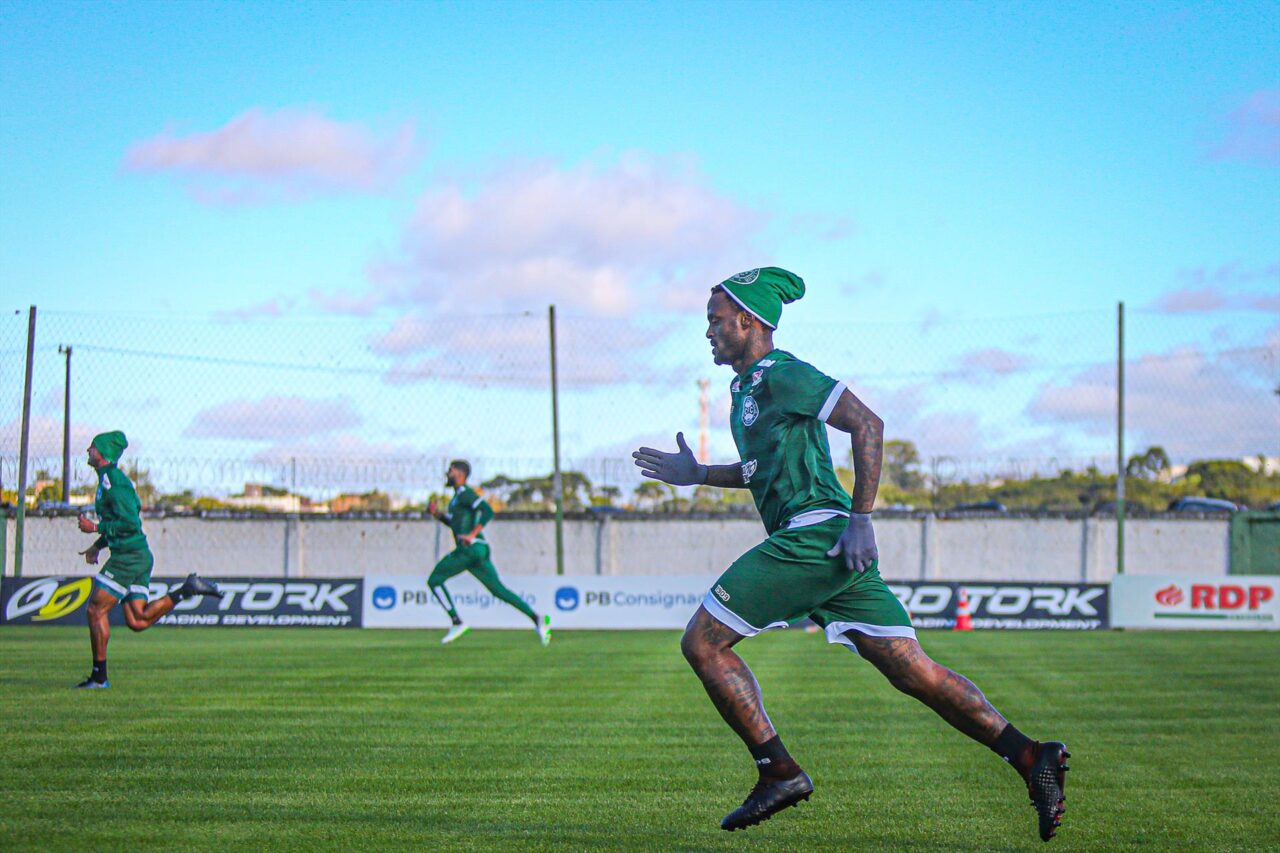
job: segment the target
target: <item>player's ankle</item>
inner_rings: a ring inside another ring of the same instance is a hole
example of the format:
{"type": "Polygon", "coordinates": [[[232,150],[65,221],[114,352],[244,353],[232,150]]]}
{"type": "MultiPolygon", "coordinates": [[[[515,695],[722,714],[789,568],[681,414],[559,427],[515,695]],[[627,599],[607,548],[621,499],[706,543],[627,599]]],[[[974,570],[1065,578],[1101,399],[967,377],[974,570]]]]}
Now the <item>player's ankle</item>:
{"type": "Polygon", "coordinates": [[[1012,724],[1008,724],[1000,734],[990,748],[1004,759],[1025,778],[1034,764],[1039,744],[1034,740],[1029,738],[1016,729],[1012,724]]]}
{"type": "Polygon", "coordinates": [[[775,736],[762,744],[748,746],[761,778],[788,779],[793,777],[801,772],[801,768],[788,753],[779,736],[775,736]]]}

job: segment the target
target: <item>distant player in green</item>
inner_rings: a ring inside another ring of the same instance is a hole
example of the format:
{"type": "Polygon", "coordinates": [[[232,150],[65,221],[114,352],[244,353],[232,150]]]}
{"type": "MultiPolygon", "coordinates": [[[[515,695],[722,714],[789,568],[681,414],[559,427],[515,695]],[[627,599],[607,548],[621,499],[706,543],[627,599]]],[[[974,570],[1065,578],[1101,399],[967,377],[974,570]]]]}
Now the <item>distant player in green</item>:
{"type": "Polygon", "coordinates": [[[109,687],[106,655],[110,629],[108,613],[121,600],[126,623],[132,631],[142,631],[150,627],[182,600],[195,596],[211,595],[220,598],[222,594],[214,583],[190,573],[185,582],[157,600],[148,602],[150,578],[154,561],[141,525],[139,499],[132,482],[116,465],[128,443],[123,432],[114,431],[96,435],[87,450],[88,464],[96,470],[98,479],[94,508],[98,522],[82,514],[78,520],[81,532],[100,534],[94,543],[82,553],[87,564],[96,565],[101,551],[108,548],[111,556],[94,579],[93,590],[87,609],[92,653],[92,672],[77,688],[100,689],[109,687]]]}
{"type": "Polygon", "coordinates": [[[450,528],[455,538],[456,548],[438,562],[428,580],[429,587],[452,621],[452,626],[442,640],[443,644],[451,643],[471,630],[460,618],[444,582],[462,572],[470,572],[496,598],[516,608],[531,619],[543,645],[548,645],[551,638],[550,617],[545,615],[540,617],[518,596],[502,583],[490,558],[490,547],[483,534],[483,529],[495,515],[492,508],[480,495],[466,484],[472,470],[466,460],[453,460],[446,473],[446,485],[456,490],[454,496],[442,514],[433,500],[427,510],[450,528]]]}
{"type": "Polygon", "coordinates": [[[759,770],[759,779],[742,805],[724,818],[720,826],[729,831],[754,825],[810,796],[813,786],[808,776],[788,753],[767,716],[754,675],[732,647],[742,639],[809,617],[825,630],[828,642],[846,645],[878,668],[896,688],[922,701],[955,728],[995,751],[1021,773],[1037,811],[1041,839],[1052,838],[1063,814],[1067,750],[1062,743],[1032,741],[1007,722],[970,680],[932,661],[920,648],[908,614],[881,578],[871,516],[881,471],[883,422],[844,385],[772,344],[783,305],[804,296],[804,281],[783,269],[770,267],[743,272],[714,287],[706,310],[713,361],[733,367],[730,421],[741,464],[710,466],[699,464],[679,433],[676,453],[642,447],[632,455],[645,476],[675,485],[705,484],[725,488],[750,488],[769,538],[741,556],[718,579],[687,626],[681,649],[723,718],[746,744],[759,770]],[[828,425],[851,435],[855,475],[854,495],[847,494],[835,476],[826,431],[828,425]]]}

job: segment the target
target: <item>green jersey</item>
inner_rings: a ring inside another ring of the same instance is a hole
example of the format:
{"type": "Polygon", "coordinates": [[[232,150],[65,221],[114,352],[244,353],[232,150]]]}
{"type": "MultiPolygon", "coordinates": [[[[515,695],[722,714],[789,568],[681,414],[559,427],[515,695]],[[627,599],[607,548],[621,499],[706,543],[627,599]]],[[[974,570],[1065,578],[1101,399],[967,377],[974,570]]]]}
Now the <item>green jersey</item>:
{"type": "MultiPolygon", "coordinates": [[[[453,532],[456,545],[460,536],[471,532],[478,525],[485,525],[493,518],[494,512],[487,502],[469,486],[464,485],[456,491],[441,519],[453,532]]],[[[476,541],[484,541],[484,535],[482,531],[476,536],[476,541]]]]}
{"type": "Polygon", "coordinates": [[[147,541],[142,529],[140,514],[140,502],[135,488],[129,477],[113,463],[97,470],[99,482],[95,497],[94,509],[98,516],[98,528],[100,535],[93,545],[98,548],[109,548],[112,552],[141,550],[147,548],[147,541]]]}
{"type": "Polygon", "coordinates": [[[776,348],[731,382],[730,426],[742,463],[743,482],[749,489],[769,535],[795,521],[799,525],[850,513],[851,499],[835,475],[825,424],[846,386],[787,353],[776,348]]]}

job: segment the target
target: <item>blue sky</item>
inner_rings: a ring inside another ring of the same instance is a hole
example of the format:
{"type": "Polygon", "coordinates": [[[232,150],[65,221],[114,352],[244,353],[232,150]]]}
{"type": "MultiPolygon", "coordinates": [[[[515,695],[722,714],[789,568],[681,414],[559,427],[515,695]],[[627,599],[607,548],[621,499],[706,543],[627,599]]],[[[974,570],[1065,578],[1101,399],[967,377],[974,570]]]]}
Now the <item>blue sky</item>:
{"type": "MultiPolygon", "coordinates": [[[[545,447],[543,416],[520,423],[494,413],[538,406],[535,390],[442,381],[422,365],[445,360],[491,374],[537,358],[541,344],[476,320],[489,338],[443,336],[445,318],[543,313],[550,302],[607,351],[612,378],[570,400],[569,432],[581,456],[616,456],[630,443],[693,427],[681,402],[694,375],[729,380],[706,365],[696,323],[708,285],[740,269],[774,262],[806,277],[810,295],[787,309],[781,342],[854,385],[902,436],[937,454],[1086,457],[1109,453],[1103,396],[1115,302],[1130,306],[1139,395],[1133,442],[1163,442],[1185,455],[1280,454],[1280,408],[1265,392],[1280,376],[1280,4],[666,3],[0,4],[0,264],[8,310],[36,302],[85,352],[133,337],[164,353],[323,364],[369,371],[360,382],[303,383],[286,371],[204,369],[198,394],[180,371],[156,371],[151,393],[130,402],[88,392],[77,418],[84,430],[125,421],[151,452],[232,457],[339,447],[370,456],[437,450],[537,459],[545,447]],[[458,433],[394,423],[444,401],[458,433]],[[656,362],[678,378],[679,395],[635,383],[656,362]],[[650,416],[618,423],[610,416],[640,395],[650,416]],[[254,410],[295,424],[276,429],[251,423],[254,410]],[[1160,427],[1197,413],[1220,426],[1160,427]]],[[[102,354],[84,380],[110,384],[139,365],[102,354]]],[[[42,372],[47,413],[60,412],[55,365],[42,372]]],[[[715,427],[715,455],[732,455],[727,430],[715,427]]],[[[17,375],[6,336],[5,386],[17,375]]]]}

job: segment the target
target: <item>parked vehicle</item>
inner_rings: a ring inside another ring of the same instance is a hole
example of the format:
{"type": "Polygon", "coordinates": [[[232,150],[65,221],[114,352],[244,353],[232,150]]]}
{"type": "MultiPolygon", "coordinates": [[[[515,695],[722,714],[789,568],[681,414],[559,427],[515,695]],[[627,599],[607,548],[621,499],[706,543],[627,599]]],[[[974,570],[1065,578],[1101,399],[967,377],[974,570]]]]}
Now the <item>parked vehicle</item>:
{"type": "Polygon", "coordinates": [[[1004,513],[1008,511],[1006,507],[1002,502],[992,500],[987,501],[968,503],[957,505],[953,511],[960,512],[995,512],[1004,513]]]}
{"type": "Polygon", "coordinates": [[[1169,503],[1168,510],[1174,512],[1199,512],[1203,513],[1224,512],[1235,512],[1241,508],[1234,503],[1223,499],[1195,496],[1183,496],[1169,503]]]}

